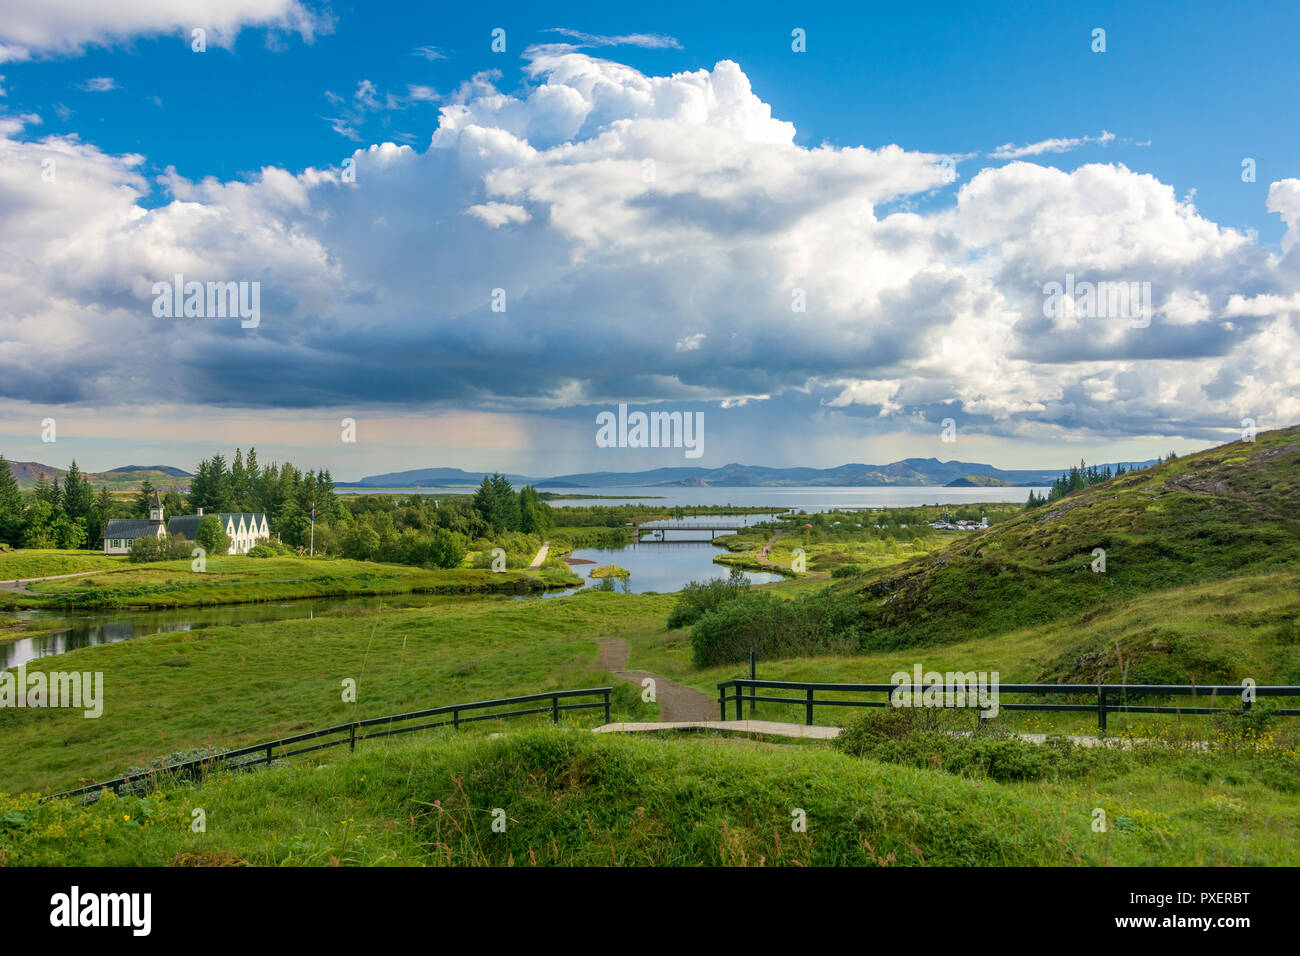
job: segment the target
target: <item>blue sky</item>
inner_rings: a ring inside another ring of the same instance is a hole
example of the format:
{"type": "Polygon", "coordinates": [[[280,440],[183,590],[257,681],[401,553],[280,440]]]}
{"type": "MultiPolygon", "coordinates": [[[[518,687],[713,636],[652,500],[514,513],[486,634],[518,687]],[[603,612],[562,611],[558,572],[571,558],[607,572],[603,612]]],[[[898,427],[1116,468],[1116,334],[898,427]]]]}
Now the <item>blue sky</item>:
{"type": "Polygon", "coordinates": [[[224,0],[161,16],[129,3],[48,12],[0,2],[0,119],[11,169],[59,157],[58,189],[19,173],[0,185],[0,212],[11,225],[8,271],[25,291],[0,307],[0,436],[11,459],[80,457],[95,469],[149,459],[184,464],[210,451],[186,426],[205,420],[213,440],[326,463],[345,476],[433,464],[553,472],[681,464],[670,452],[595,449],[592,415],[619,402],[708,411],[711,440],[703,463],[830,464],[931,454],[1029,468],[1089,457],[1136,458],[1232,439],[1247,416],[1268,428],[1300,419],[1293,364],[1300,269],[1288,225],[1300,219],[1300,139],[1292,77],[1300,27],[1293,5],[961,3],[817,10],[767,2],[732,6],[495,5],[490,11],[392,3],[368,5],[224,0]],[[1125,330],[1040,315],[1042,284],[1065,276],[1152,284],[1155,321],[1125,330]],[[163,324],[150,310],[149,286],[180,271],[200,280],[261,282],[263,322],[163,324]],[[365,447],[342,448],[330,437],[344,414],[371,425],[365,447]],[[650,162],[661,172],[635,191],[608,171],[650,162]],[[66,422],[57,454],[34,436],[47,415],[66,422]],[[962,447],[935,445],[940,421],[954,418],[962,447]],[[510,292],[513,312],[496,317],[487,297],[498,286],[510,292]],[[806,289],[813,308],[790,318],[792,289],[806,289]],[[190,28],[208,23],[208,51],[191,51],[190,28]],[[360,176],[350,191],[338,176],[349,156],[360,176]],[[806,52],[791,51],[792,29],[806,30],[806,52]],[[505,29],[505,53],[491,50],[493,29],[505,29]],[[1092,51],[1094,28],[1105,29],[1105,53],[1092,51]],[[1242,181],[1243,159],[1255,160],[1255,182],[1242,181]]]}
{"type": "MultiPolygon", "coordinates": [[[[266,31],[246,28],[229,51],[215,47],[200,59],[176,36],[143,37],[76,57],[8,65],[9,110],[38,112],[45,131],[75,133],[113,152],[141,152],[157,172],[171,164],[185,177],[234,179],[272,163],[295,171],[340,160],[352,144],[325,121],[339,113],[324,91],[349,96],[363,79],[398,95],[413,83],[448,94],[475,72],[499,68],[505,90],[522,82],[519,55],[530,44],[565,40],[556,27],[597,35],[657,34],[678,43],[659,50],[620,45],[617,59],[649,74],[710,68],[719,59],[736,59],[775,114],[794,123],[804,146],[901,143],[909,148],[956,154],[991,151],[999,145],[1112,132],[1118,141],[1106,147],[1089,143],[1056,161],[1065,168],[1093,161],[1123,162],[1156,175],[1183,195],[1194,188],[1198,207],[1215,222],[1258,231],[1263,242],[1278,242],[1283,224],[1264,210],[1260,194],[1272,177],[1294,174],[1300,143],[1294,88],[1294,52],[1300,44],[1300,22],[1294,4],[937,3],[902,11],[897,4],[865,4],[852,9],[792,11],[790,4],[767,2],[729,9],[668,2],[620,10],[588,4],[493,4],[491,12],[419,3],[334,4],[334,30],[308,44],[295,36],[278,38],[269,50],[266,31]],[[808,31],[808,54],[792,58],[789,31],[796,25],[808,31]],[[1257,183],[1242,184],[1240,162],[1248,155],[1259,163],[1257,183]],[[87,79],[110,76],[118,88],[108,93],[85,92],[87,79]],[[491,29],[507,29],[506,54],[489,50],[491,29]],[[1091,30],[1107,29],[1106,54],[1091,52],[1091,30]],[[65,121],[53,109],[58,103],[73,111],[65,121]],[[439,60],[413,52],[431,46],[439,60]]],[[[437,102],[429,101],[357,124],[368,142],[404,134],[422,144],[437,118],[437,102]]]]}

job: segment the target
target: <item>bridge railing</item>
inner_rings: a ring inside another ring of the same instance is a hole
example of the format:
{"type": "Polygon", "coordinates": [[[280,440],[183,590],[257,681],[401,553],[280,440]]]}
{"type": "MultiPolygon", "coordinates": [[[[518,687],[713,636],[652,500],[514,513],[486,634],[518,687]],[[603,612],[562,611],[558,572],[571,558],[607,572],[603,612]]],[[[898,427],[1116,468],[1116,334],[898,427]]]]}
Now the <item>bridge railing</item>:
{"type": "MultiPolygon", "coordinates": [[[[1300,697],[1300,685],[1259,685],[1248,688],[1238,685],[1043,684],[999,684],[987,690],[997,693],[997,710],[1096,712],[1100,732],[1105,732],[1107,713],[1206,714],[1225,713],[1226,707],[1212,705],[1221,698],[1243,701],[1243,709],[1250,709],[1250,700],[1243,696],[1247,690],[1256,697],[1300,697]],[[1165,706],[1129,702],[1153,697],[1189,697],[1209,700],[1211,706],[1165,706]],[[1044,701],[1003,702],[1002,694],[1042,696],[1092,697],[1093,701],[1052,703],[1044,701]]],[[[721,720],[726,720],[728,704],[735,703],[735,719],[742,720],[742,704],[762,702],[804,707],[804,723],[813,725],[816,707],[889,707],[892,693],[922,693],[928,690],[944,690],[945,686],[884,683],[814,683],[738,678],[718,683],[721,720]],[[884,700],[823,696],[829,694],[885,694],[884,700]],[[799,696],[772,696],[759,693],[764,690],[801,692],[799,696]]],[[[967,685],[966,708],[971,709],[977,705],[976,685],[967,685]]],[[[1271,713],[1281,716],[1300,716],[1300,708],[1279,708],[1271,713]]]]}
{"type": "Polygon", "coordinates": [[[638,530],[644,531],[671,530],[749,530],[754,529],[755,525],[735,524],[699,523],[662,524],[655,523],[636,526],[638,530]]]}
{"type": "Polygon", "coordinates": [[[199,777],[208,772],[221,769],[248,769],[259,766],[268,766],[274,761],[344,744],[354,751],[357,743],[388,736],[448,726],[458,728],[462,725],[481,721],[507,719],[538,714],[550,714],[553,723],[558,723],[561,712],[602,708],[605,723],[610,723],[611,686],[562,690],[497,699],[448,705],[400,714],[375,717],[302,733],[107,780],[45,797],[49,799],[93,796],[96,800],[105,789],[120,794],[124,788],[173,776],[199,777]],[[448,718],[409,726],[394,726],[431,717],[448,718]],[[498,709],[523,704],[544,704],[536,707],[503,711],[498,709]],[[598,697],[602,699],[573,703],[560,702],[584,697],[598,697]]]}

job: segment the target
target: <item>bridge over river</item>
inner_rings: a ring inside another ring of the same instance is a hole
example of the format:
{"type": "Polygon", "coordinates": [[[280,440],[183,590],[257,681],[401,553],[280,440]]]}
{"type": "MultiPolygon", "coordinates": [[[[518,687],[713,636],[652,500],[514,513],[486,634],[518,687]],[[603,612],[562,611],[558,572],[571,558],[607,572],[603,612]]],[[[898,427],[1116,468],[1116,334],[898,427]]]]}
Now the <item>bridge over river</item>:
{"type": "Polygon", "coordinates": [[[708,523],[669,522],[659,521],[636,525],[636,543],[703,543],[712,542],[716,533],[732,533],[748,530],[751,526],[736,522],[708,523]],[[710,537],[668,537],[667,532],[687,532],[696,533],[708,531],[710,537]],[[649,539],[643,539],[644,534],[653,533],[649,539]]]}

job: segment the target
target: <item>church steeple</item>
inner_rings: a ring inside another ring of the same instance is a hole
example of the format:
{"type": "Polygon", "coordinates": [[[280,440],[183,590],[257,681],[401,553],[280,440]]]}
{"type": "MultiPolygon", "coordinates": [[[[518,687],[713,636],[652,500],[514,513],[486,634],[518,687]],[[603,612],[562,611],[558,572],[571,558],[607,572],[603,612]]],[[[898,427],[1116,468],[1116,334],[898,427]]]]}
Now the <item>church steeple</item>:
{"type": "Polygon", "coordinates": [[[164,518],[164,509],[158,493],[155,489],[149,512],[149,519],[152,525],[162,525],[164,518]]]}

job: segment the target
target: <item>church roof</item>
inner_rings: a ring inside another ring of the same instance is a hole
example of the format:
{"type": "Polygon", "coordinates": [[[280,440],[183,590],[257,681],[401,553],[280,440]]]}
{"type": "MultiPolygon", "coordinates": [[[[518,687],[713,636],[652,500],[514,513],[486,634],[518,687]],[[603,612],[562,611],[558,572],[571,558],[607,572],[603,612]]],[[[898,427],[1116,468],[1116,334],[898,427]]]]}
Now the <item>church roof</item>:
{"type": "MultiPolygon", "coordinates": [[[[203,518],[209,515],[193,515],[177,516],[169,519],[167,527],[167,535],[181,535],[193,541],[203,518]]],[[[214,513],[210,516],[218,518],[224,528],[231,521],[237,525],[242,517],[246,526],[255,523],[259,526],[265,517],[265,513],[214,513]]]]}
{"type": "Polygon", "coordinates": [[[155,524],[147,519],[110,519],[103,536],[107,538],[131,538],[151,535],[155,533],[155,524]]]}

